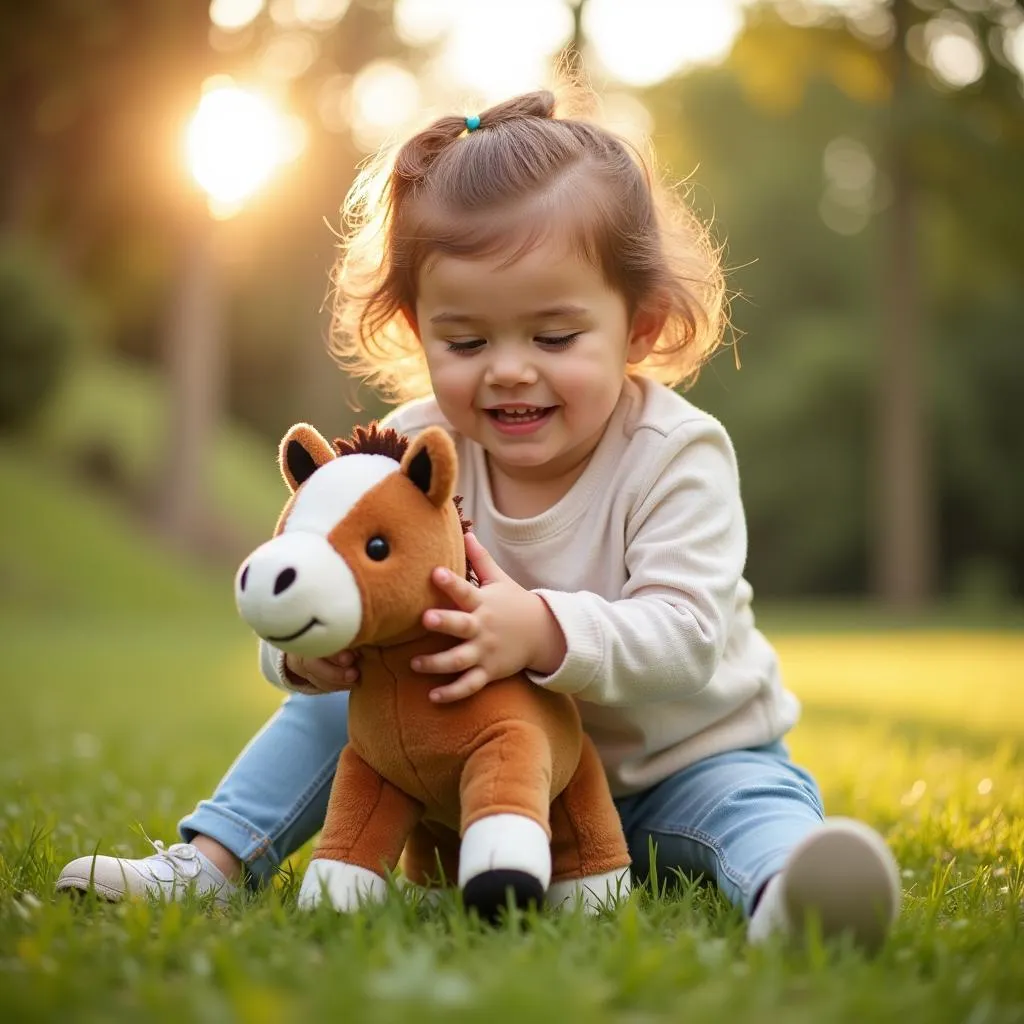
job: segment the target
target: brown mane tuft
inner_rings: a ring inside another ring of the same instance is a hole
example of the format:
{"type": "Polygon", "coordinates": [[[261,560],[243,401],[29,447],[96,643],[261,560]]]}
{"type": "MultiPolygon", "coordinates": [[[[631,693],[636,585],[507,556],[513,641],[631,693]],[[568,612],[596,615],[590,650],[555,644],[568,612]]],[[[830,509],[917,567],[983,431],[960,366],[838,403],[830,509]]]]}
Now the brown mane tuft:
{"type": "MultiPolygon", "coordinates": [[[[469,532],[472,527],[472,521],[466,518],[463,512],[462,505],[462,495],[454,495],[453,502],[457,511],[463,535],[469,532]]],[[[473,584],[479,586],[479,580],[472,566],[467,560],[466,579],[473,584]]]]}
{"type": "Polygon", "coordinates": [[[377,423],[371,423],[369,427],[356,426],[349,439],[335,438],[333,445],[339,456],[361,453],[361,454],[382,455],[400,462],[408,447],[409,440],[392,428],[380,428],[377,423]]]}

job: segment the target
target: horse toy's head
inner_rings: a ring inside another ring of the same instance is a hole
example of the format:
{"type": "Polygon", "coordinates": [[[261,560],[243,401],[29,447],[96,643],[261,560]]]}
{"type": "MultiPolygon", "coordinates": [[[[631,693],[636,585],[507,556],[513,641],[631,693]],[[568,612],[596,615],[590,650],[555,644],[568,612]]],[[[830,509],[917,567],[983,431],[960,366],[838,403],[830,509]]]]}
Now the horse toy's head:
{"type": "Polygon", "coordinates": [[[429,427],[411,443],[392,429],[358,428],[352,438],[329,444],[313,427],[301,423],[289,429],[280,446],[280,468],[291,492],[272,539],[259,547],[240,567],[235,580],[236,603],[243,618],[258,635],[281,650],[319,658],[347,648],[398,643],[425,632],[420,622],[423,611],[438,604],[442,598],[430,579],[433,568],[443,565],[462,576],[466,571],[464,524],[454,494],[458,463],[452,441],[441,428],[429,427]]]}

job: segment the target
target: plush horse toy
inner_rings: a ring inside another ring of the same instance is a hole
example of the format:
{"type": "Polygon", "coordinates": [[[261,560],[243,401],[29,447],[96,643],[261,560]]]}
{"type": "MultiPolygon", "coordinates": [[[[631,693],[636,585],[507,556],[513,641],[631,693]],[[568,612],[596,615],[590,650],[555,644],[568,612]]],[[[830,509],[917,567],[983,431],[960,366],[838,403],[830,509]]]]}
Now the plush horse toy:
{"type": "Polygon", "coordinates": [[[466,576],[465,524],[454,491],[457,472],[456,448],[445,431],[431,426],[411,442],[390,429],[357,428],[352,440],[329,443],[312,427],[299,423],[287,433],[280,447],[280,468],[292,492],[273,537],[245,560],[236,577],[236,599],[242,616],[260,637],[281,650],[320,658],[347,648],[360,651],[360,679],[349,696],[349,741],[342,751],[320,840],[299,892],[300,906],[315,906],[325,895],[340,912],[387,894],[385,876],[400,863],[409,882],[427,887],[456,878],[466,904],[492,920],[511,895],[517,905],[580,900],[589,909],[629,890],[629,852],[596,750],[583,731],[573,699],[533,684],[523,674],[492,683],[466,699],[441,705],[429,701],[429,690],[456,677],[415,673],[409,665],[413,656],[439,652],[460,641],[421,626],[425,609],[452,606],[430,580],[435,566],[466,576]]]}

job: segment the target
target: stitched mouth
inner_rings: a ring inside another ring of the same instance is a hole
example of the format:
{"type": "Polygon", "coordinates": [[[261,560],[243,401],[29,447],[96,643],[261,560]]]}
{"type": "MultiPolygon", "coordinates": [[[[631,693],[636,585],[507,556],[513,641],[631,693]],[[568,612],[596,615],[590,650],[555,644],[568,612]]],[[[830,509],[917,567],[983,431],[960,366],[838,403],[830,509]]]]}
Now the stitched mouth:
{"type": "Polygon", "coordinates": [[[283,636],[269,636],[266,638],[269,642],[278,643],[292,641],[302,636],[315,626],[324,624],[314,616],[308,623],[297,631],[289,635],[283,636]]]}

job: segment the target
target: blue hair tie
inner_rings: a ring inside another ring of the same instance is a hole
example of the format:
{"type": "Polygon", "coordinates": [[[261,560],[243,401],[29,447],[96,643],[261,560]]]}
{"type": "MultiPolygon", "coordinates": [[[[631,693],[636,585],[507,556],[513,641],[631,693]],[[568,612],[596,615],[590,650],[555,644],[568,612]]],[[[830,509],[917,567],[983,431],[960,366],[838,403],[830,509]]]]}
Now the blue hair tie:
{"type": "Polygon", "coordinates": [[[477,115],[473,115],[465,118],[466,128],[468,132],[472,132],[479,128],[481,123],[481,118],[477,115]]]}

